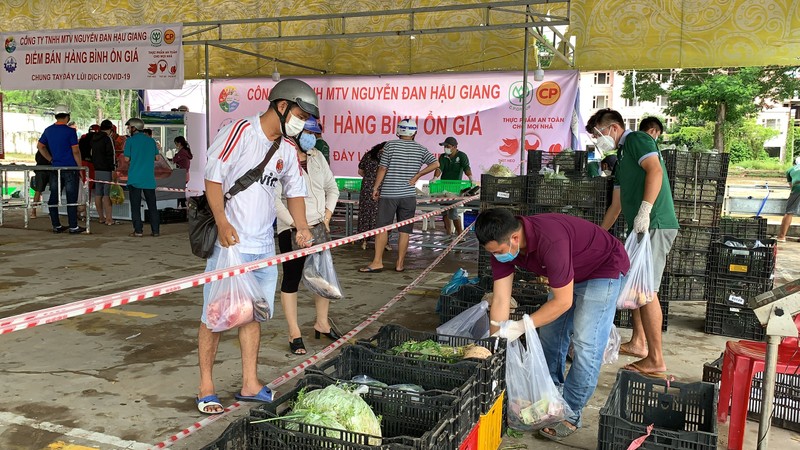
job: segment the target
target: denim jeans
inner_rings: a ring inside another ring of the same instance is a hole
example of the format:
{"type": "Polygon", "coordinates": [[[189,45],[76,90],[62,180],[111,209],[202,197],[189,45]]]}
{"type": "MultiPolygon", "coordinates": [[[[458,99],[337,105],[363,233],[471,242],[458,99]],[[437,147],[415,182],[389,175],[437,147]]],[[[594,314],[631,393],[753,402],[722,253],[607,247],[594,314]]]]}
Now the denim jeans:
{"type": "Polygon", "coordinates": [[[141,189],[133,186],[129,186],[129,190],[131,214],[134,230],[137,233],[143,233],[143,222],[141,216],[141,203],[142,195],[144,195],[149,213],[149,220],[152,234],[160,234],[160,216],[157,209],[156,194],[155,189],[141,189]]]}
{"type": "Polygon", "coordinates": [[[574,413],[572,417],[566,419],[575,426],[581,426],[581,412],[596,388],[604,351],[608,340],[616,309],[616,302],[621,284],[620,279],[594,279],[575,284],[573,304],[571,308],[554,321],[538,329],[540,338],[551,377],[556,385],[563,389],[563,397],[574,413]],[[566,358],[571,340],[574,348],[572,364],[565,378],[566,358]]]}
{"type": "MultiPolygon", "coordinates": [[[[80,181],[78,171],[72,170],[61,170],[60,184],[58,180],[58,171],[50,171],[50,196],[48,200],[50,218],[53,229],[61,226],[57,204],[61,196],[59,188],[65,190],[66,194],[66,200],[68,204],[76,204],[78,200],[80,181]]],[[[73,229],[78,228],[78,221],[77,206],[67,206],[68,226],[73,229]]]]}

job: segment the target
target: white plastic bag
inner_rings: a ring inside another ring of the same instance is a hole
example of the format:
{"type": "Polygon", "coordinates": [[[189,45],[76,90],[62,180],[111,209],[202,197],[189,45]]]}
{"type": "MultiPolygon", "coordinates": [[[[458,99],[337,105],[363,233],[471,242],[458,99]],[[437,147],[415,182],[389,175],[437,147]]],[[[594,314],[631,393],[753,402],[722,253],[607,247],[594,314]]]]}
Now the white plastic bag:
{"type": "Polygon", "coordinates": [[[631,233],[626,240],[625,248],[630,261],[630,268],[627,274],[623,279],[623,284],[617,302],[617,309],[636,309],[651,302],[655,296],[655,283],[653,279],[653,266],[651,245],[649,232],[645,232],[640,239],[638,233],[631,233]]]}
{"type": "Polygon", "coordinates": [[[343,298],[342,290],[334,267],[330,250],[324,250],[321,252],[315,253],[308,256],[304,265],[303,274],[303,283],[310,291],[324,298],[334,300],[343,298]]]}
{"type": "MultiPolygon", "coordinates": [[[[269,316],[269,305],[262,293],[258,281],[252,271],[213,282],[210,289],[210,299],[206,313],[207,327],[213,332],[219,332],[241,326],[254,321],[265,321],[269,316]]],[[[221,253],[217,261],[216,270],[243,264],[239,251],[236,246],[219,249],[221,253]]]]}
{"type": "Polygon", "coordinates": [[[437,334],[445,335],[466,337],[476,339],[489,338],[490,324],[488,313],[489,304],[485,300],[469,308],[435,329],[437,334]]]}
{"type": "Polygon", "coordinates": [[[602,364],[611,364],[615,363],[618,359],[619,354],[619,350],[621,343],[621,337],[615,325],[612,324],[608,342],[604,351],[602,364]]]}
{"type": "MultiPolygon", "coordinates": [[[[528,315],[524,315],[526,348],[520,339],[509,342],[507,349],[506,376],[508,403],[508,425],[515,429],[525,431],[538,430],[563,420],[574,414],[565,401],[552,380],[539,338],[535,328],[528,315]]],[[[501,324],[501,331],[512,322],[507,320],[501,324]]]]}

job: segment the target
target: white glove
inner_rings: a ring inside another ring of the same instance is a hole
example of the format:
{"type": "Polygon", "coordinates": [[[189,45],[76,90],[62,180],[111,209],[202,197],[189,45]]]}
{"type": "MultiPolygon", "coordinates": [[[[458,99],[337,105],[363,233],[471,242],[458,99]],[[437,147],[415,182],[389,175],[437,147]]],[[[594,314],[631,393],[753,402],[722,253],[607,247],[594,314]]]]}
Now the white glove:
{"type": "Polygon", "coordinates": [[[516,321],[510,321],[501,322],[491,321],[491,325],[500,327],[500,330],[492,335],[494,337],[498,337],[507,339],[510,342],[517,340],[521,336],[525,334],[525,325],[523,321],[525,319],[521,319],[516,321]]]}
{"type": "Polygon", "coordinates": [[[652,209],[653,205],[646,201],[642,201],[638,212],[634,220],[633,227],[633,232],[638,233],[644,233],[649,231],[650,219],[650,213],[652,209]]]}

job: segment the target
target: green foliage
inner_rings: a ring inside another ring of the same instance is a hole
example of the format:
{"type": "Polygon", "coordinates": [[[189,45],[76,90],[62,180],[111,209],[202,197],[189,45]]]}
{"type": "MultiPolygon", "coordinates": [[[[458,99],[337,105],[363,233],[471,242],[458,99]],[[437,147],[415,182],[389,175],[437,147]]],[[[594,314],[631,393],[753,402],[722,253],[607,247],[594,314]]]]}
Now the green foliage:
{"type": "Polygon", "coordinates": [[[748,170],[766,170],[771,171],[784,172],[793,165],[790,163],[780,163],[779,158],[770,158],[754,160],[750,159],[741,160],[734,163],[733,158],[733,154],[731,154],[731,164],[735,167],[748,170]]]}
{"type": "MultiPolygon", "coordinates": [[[[52,114],[53,108],[58,105],[67,105],[71,111],[71,119],[79,123],[95,123],[99,120],[111,117],[120,117],[121,113],[120,100],[123,93],[128,94],[128,91],[114,90],[24,90],[4,92],[4,105],[10,111],[46,115],[52,114]]],[[[136,111],[127,111],[128,116],[134,115],[136,111]]]]}
{"type": "Polygon", "coordinates": [[[671,74],[671,70],[661,70],[657,71],[635,72],[635,81],[636,85],[634,97],[634,72],[619,72],[619,74],[624,75],[622,97],[631,100],[635,97],[641,101],[655,101],[658,96],[665,95],[667,91],[662,86],[662,80],[668,80],[671,74]]]}
{"type": "Polygon", "coordinates": [[[669,143],[679,146],[684,145],[690,149],[710,149],[713,145],[713,128],[693,126],[682,126],[680,127],[673,127],[669,134],[669,143]]]}
{"type": "Polygon", "coordinates": [[[732,124],[727,131],[725,138],[729,144],[728,149],[731,153],[731,161],[733,162],[733,146],[736,142],[738,152],[745,147],[749,149],[749,154],[741,159],[765,159],[769,157],[764,149],[764,143],[768,140],[780,135],[779,131],[756,124],[755,120],[751,119],[732,124]]]}
{"type": "Polygon", "coordinates": [[[752,152],[749,146],[743,141],[739,140],[734,140],[736,141],[731,142],[728,152],[730,155],[730,164],[736,164],[740,163],[744,161],[752,161],[752,152]]]}
{"type": "Polygon", "coordinates": [[[797,127],[790,125],[787,131],[786,152],[786,160],[793,163],[794,159],[794,155],[800,153],[800,131],[797,127]]]}

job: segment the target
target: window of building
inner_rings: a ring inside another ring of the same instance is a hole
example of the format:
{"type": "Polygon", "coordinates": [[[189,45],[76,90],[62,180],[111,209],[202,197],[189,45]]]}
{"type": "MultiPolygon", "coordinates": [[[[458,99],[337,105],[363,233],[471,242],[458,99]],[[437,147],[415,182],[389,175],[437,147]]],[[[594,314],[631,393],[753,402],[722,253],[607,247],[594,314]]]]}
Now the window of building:
{"type": "Polygon", "coordinates": [[[597,96],[593,96],[593,108],[598,109],[607,108],[611,107],[607,95],[595,95],[597,96]]]}
{"type": "Polygon", "coordinates": [[[630,118],[625,120],[626,128],[628,130],[634,131],[638,130],[638,120],[634,118],[630,118]]]}
{"type": "Polygon", "coordinates": [[[657,96],[656,99],[656,104],[660,107],[664,107],[668,106],[667,96],[657,96]]]}
{"type": "Polygon", "coordinates": [[[779,130],[780,128],[780,119],[763,119],[762,123],[764,127],[779,130]]]}
{"type": "Polygon", "coordinates": [[[611,75],[610,72],[600,72],[594,74],[594,84],[597,85],[609,85],[610,83],[610,79],[611,75]]]}
{"type": "Polygon", "coordinates": [[[664,125],[665,127],[665,131],[672,128],[674,124],[674,119],[669,117],[667,118],[666,119],[664,125]]]}
{"type": "Polygon", "coordinates": [[[638,98],[634,99],[627,99],[626,97],[625,101],[625,105],[626,107],[630,107],[639,106],[640,104],[640,100],[639,102],[638,98]]]}
{"type": "Polygon", "coordinates": [[[669,83],[671,80],[672,75],[670,71],[665,73],[660,73],[658,74],[658,78],[659,82],[664,83],[669,83]]]}

